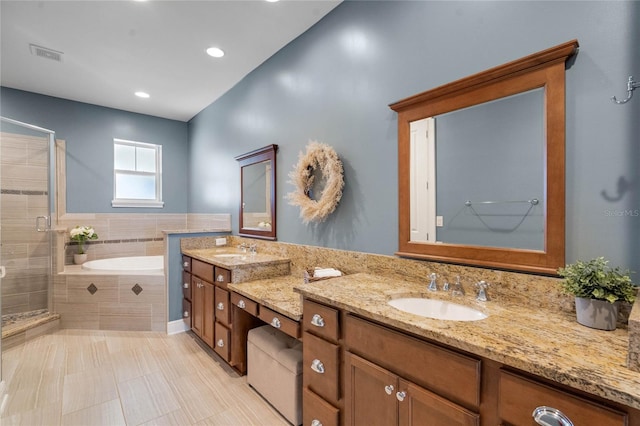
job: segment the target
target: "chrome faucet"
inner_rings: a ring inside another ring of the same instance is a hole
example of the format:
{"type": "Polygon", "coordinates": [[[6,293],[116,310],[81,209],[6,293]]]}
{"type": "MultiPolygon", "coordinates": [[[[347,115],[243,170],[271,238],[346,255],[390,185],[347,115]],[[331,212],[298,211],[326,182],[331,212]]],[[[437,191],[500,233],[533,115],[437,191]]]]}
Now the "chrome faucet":
{"type": "Polygon", "coordinates": [[[428,290],[434,292],[438,290],[436,280],[436,275],[435,273],[431,273],[430,276],[431,281],[428,287],[428,290]]]}
{"type": "Polygon", "coordinates": [[[456,275],[456,282],[453,287],[452,291],[452,295],[455,296],[461,296],[465,295],[464,289],[460,281],[460,277],[456,275]]]}
{"type": "Polygon", "coordinates": [[[486,291],[490,284],[484,281],[481,281],[475,284],[478,289],[476,300],[484,302],[488,300],[488,297],[486,291]]]}

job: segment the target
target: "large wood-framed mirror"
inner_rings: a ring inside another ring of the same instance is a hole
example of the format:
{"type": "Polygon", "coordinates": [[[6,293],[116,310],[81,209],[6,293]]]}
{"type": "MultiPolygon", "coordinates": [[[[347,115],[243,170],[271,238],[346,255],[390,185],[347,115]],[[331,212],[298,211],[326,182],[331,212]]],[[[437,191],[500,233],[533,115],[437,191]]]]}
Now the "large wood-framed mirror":
{"type": "Polygon", "coordinates": [[[241,195],[239,215],[239,235],[256,238],[276,240],[276,154],[278,146],[272,144],[235,157],[240,166],[241,188],[241,195]]]}
{"type": "Polygon", "coordinates": [[[565,62],[578,51],[577,39],[404,99],[389,105],[398,114],[399,203],[399,256],[553,275],[565,261],[565,62]]]}

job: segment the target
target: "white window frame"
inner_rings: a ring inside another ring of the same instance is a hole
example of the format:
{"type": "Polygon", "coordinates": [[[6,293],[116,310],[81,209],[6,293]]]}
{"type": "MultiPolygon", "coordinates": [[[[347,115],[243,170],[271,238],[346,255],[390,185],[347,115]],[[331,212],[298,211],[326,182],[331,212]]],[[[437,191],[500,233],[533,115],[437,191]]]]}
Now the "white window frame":
{"type": "Polygon", "coordinates": [[[154,144],[147,143],[114,138],[114,179],[112,207],[131,207],[154,208],[164,208],[164,203],[162,200],[162,146],[154,144]],[[151,149],[155,150],[156,172],[147,172],[115,169],[115,151],[116,145],[123,145],[151,149]],[[117,190],[117,174],[133,175],[138,176],[152,176],[155,178],[156,188],[155,200],[145,199],[134,199],[116,198],[117,190]]]}

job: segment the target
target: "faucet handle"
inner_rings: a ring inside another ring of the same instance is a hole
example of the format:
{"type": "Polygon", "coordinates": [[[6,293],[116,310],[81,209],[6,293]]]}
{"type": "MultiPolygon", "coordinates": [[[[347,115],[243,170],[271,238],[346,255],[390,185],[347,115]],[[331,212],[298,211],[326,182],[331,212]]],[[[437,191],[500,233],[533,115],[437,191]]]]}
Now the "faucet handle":
{"type": "Polygon", "coordinates": [[[487,301],[488,299],[486,291],[490,284],[483,280],[482,280],[475,284],[478,289],[478,293],[476,299],[476,300],[481,301],[487,301]]]}

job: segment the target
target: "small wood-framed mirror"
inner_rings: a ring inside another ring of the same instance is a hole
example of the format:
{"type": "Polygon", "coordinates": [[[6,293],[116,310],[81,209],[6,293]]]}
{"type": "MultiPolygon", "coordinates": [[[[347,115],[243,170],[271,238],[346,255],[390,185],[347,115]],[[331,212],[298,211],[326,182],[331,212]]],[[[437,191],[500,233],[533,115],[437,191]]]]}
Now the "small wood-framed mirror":
{"type": "Polygon", "coordinates": [[[272,144],[235,157],[240,166],[241,188],[241,196],[239,214],[239,235],[256,238],[272,240],[276,240],[276,153],[278,149],[278,145],[272,144]]]}
{"type": "Polygon", "coordinates": [[[579,49],[577,39],[407,98],[390,105],[398,114],[399,206],[399,256],[555,275],[558,267],[564,266],[565,246],[565,61],[579,49]],[[520,227],[524,219],[536,222],[536,227],[527,228],[525,232],[535,233],[535,245],[527,245],[530,241],[503,242],[501,237],[520,227]],[[497,109],[502,113],[492,117],[484,112],[470,120],[466,118],[446,127],[442,123],[452,123],[451,115],[490,107],[492,111],[503,99],[510,102],[497,109]],[[530,114],[526,112],[514,119],[508,118],[504,111],[513,108],[514,101],[531,96],[533,107],[526,110],[540,113],[530,114]],[[534,128],[535,139],[526,137],[520,127],[510,127],[507,139],[497,139],[502,133],[495,131],[504,120],[534,128]],[[468,132],[454,133],[472,135],[462,140],[454,140],[450,133],[442,140],[440,129],[465,127],[468,122],[478,122],[479,126],[468,132]],[[444,169],[458,173],[451,179],[418,179],[419,173],[435,175],[444,169]],[[540,143],[533,148],[540,154],[530,155],[525,151],[518,151],[529,138],[540,143]],[[519,157],[529,159],[536,168],[524,168],[507,159],[519,157]],[[489,147],[481,144],[484,135],[503,150],[494,156],[489,147]],[[424,150],[418,142],[419,134],[433,134],[433,150],[427,136],[424,150]],[[447,204],[456,207],[443,212],[443,195],[454,200],[447,204]],[[450,161],[444,166],[439,160],[445,151],[450,161]],[[416,228],[425,228],[425,236],[416,237],[416,228]],[[453,181],[457,185],[442,187],[441,183],[453,181]],[[510,218],[515,225],[504,226],[510,218]],[[508,191],[496,191],[508,185],[508,191]],[[499,169],[505,163],[509,169],[499,169]],[[515,203],[519,210],[510,207],[515,203]],[[487,238],[480,240],[480,233],[487,238]],[[515,154],[509,157],[507,150],[515,154]]]}

